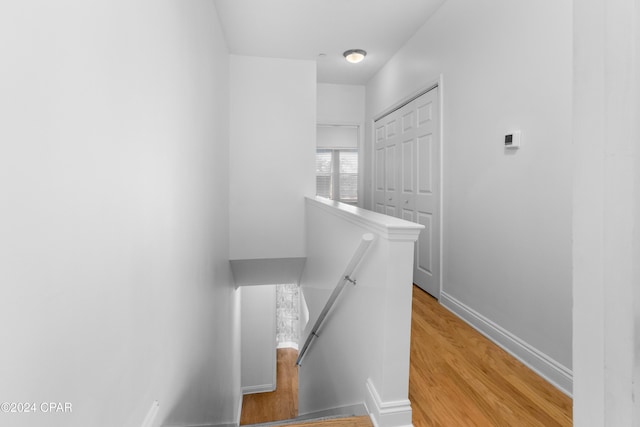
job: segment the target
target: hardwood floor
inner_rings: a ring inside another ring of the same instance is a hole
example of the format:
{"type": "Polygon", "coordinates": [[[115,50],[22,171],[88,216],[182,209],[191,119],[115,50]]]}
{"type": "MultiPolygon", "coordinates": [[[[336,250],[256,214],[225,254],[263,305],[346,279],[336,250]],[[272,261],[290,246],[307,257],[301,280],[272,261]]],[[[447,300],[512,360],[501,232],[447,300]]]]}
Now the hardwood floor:
{"type": "MultiPolygon", "coordinates": [[[[414,427],[507,426],[513,427],[540,426],[572,426],[572,400],[439,304],[436,300],[414,285],[413,298],[410,376],[409,395],[413,412],[414,427]]],[[[241,424],[246,424],[287,419],[297,416],[297,369],[295,365],[297,351],[290,349],[278,349],[277,392],[243,396],[241,424]]],[[[336,424],[339,420],[326,420],[312,425],[332,426],[365,427],[365,424],[336,424]]]]}
{"type": "Polygon", "coordinates": [[[276,391],[268,393],[260,393],[244,395],[243,400],[240,424],[242,425],[282,420],[294,418],[298,415],[298,373],[296,363],[298,351],[291,348],[285,348],[283,349],[277,349],[277,376],[276,383],[277,387],[276,391]]]}
{"type": "Polygon", "coordinates": [[[572,400],[439,304],[436,300],[414,285],[413,302],[409,398],[413,409],[413,423],[415,427],[440,426],[572,426],[572,400]]]}

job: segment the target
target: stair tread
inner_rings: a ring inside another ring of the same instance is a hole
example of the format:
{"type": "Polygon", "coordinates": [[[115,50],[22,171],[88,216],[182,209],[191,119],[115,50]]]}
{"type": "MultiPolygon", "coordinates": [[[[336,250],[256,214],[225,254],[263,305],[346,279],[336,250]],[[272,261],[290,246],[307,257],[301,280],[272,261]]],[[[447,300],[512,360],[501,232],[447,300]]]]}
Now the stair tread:
{"type": "Polygon", "coordinates": [[[275,424],[269,423],[275,427],[279,426],[296,427],[323,426],[360,427],[374,427],[369,416],[353,416],[351,417],[328,417],[320,419],[313,419],[290,423],[275,424]]]}

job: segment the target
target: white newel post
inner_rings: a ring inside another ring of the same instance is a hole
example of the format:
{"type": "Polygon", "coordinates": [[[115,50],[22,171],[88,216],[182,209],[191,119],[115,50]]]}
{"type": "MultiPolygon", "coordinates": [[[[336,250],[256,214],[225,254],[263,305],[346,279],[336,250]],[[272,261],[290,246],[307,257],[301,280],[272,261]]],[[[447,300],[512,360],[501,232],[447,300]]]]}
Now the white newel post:
{"type": "Polygon", "coordinates": [[[411,426],[412,412],[408,397],[409,381],[410,341],[414,247],[419,231],[409,233],[397,229],[395,233],[391,233],[383,242],[389,261],[386,267],[386,276],[384,280],[384,305],[382,337],[382,362],[379,372],[368,379],[366,405],[375,424],[379,427],[411,426]]]}

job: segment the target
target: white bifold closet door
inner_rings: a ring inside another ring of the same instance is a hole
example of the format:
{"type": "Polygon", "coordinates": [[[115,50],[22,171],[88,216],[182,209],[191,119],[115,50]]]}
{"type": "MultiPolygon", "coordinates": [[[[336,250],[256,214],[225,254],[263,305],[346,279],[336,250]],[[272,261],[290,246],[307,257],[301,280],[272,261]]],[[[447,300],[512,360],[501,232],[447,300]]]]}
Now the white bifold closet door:
{"type": "Polygon", "coordinates": [[[414,261],[414,283],[435,297],[439,299],[440,287],[440,176],[440,154],[438,88],[436,87],[375,122],[374,179],[374,209],[378,212],[416,222],[425,226],[417,240],[414,261]]]}

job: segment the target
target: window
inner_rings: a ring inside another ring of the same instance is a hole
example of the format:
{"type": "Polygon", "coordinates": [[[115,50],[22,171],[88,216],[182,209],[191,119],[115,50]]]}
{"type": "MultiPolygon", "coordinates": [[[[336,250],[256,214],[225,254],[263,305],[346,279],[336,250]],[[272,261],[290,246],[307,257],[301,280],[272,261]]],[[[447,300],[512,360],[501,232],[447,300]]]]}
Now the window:
{"type": "Polygon", "coordinates": [[[332,124],[317,124],[316,179],[317,195],[345,203],[358,204],[358,155],[359,125],[332,124]]]}
{"type": "Polygon", "coordinates": [[[300,317],[300,290],[297,284],[280,284],[276,286],[276,334],[277,348],[293,348],[298,349],[300,317]]]}
{"type": "Polygon", "coordinates": [[[316,155],[316,179],[317,195],[346,203],[355,204],[358,202],[358,153],[356,149],[318,149],[316,155]]]}

